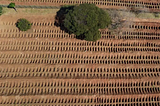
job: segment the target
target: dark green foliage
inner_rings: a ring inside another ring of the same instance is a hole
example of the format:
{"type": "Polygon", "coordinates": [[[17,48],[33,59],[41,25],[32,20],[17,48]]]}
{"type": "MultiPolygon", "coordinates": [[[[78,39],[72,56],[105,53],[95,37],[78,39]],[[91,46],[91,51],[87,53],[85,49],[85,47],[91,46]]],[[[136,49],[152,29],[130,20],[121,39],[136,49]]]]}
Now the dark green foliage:
{"type": "Polygon", "coordinates": [[[11,2],[8,6],[8,8],[12,8],[17,12],[16,8],[15,7],[15,3],[13,3],[11,2]]]}
{"type": "Polygon", "coordinates": [[[84,34],[85,38],[84,39],[88,41],[95,41],[101,38],[100,32],[96,30],[91,30],[85,33],[84,34]]]}
{"type": "Polygon", "coordinates": [[[55,25],[61,26],[65,26],[63,24],[64,18],[65,20],[65,15],[70,11],[68,10],[72,10],[74,6],[62,6],[58,12],[57,12],[55,25]]]}
{"type": "Polygon", "coordinates": [[[8,8],[15,8],[15,3],[13,3],[11,2],[8,6],[8,8]]]}
{"type": "Polygon", "coordinates": [[[23,19],[19,19],[16,24],[16,26],[20,29],[18,30],[25,31],[26,31],[31,28],[32,24],[27,20],[22,18],[23,19]]]}
{"type": "Polygon", "coordinates": [[[95,4],[80,4],[79,6],[75,6],[71,8],[73,9],[67,10],[67,14],[65,16],[64,23],[64,27],[69,31],[72,33],[74,33],[77,37],[78,38],[84,39],[88,41],[94,41],[98,40],[101,36],[100,35],[98,29],[100,29],[108,27],[109,24],[111,24],[111,19],[107,12],[95,6],[95,4]]]}
{"type": "Polygon", "coordinates": [[[2,15],[3,9],[0,5],[0,15],[2,15]]]}

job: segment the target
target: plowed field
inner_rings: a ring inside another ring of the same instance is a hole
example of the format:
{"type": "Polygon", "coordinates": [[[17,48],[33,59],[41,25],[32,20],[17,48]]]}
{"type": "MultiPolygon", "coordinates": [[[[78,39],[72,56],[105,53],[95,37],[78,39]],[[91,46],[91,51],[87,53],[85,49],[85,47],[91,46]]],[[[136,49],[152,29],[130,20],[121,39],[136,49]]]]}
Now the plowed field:
{"type": "MultiPolygon", "coordinates": [[[[51,12],[43,14],[39,13],[24,13],[23,9],[18,8],[18,12],[8,12],[1,16],[0,17],[0,106],[12,106],[16,105],[27,106],[102,106],[160,106],[160,21],[155,19],[134,19],[129,25],[122,28],[121,35],[113,35],[106,29],[101,31],[102,38],[95,42],[89,42],[82,40],[75,39],[73,34],[70,35],[54,25],[55,14],[57,10],[53,10],[53,15],[51,12]],[[32,28],[26,32],[22,32],[17,29],[15,25],[18,18],[25,18],[33,23],[32,28]]],[[[46,0],[47,4],[43,3],[45,0],[12,0],[23,5],[31,5],[37,2],[41,2],[42,5],[49,5],[53,1],[59,5],[63,4],[61,0],[46,0]]],[[[4,4],[11,1],[7,0],[1,0],[0,3],[4,4]]],[[[105,0],[98,1],[100,6],[105,0]]],[[[71,2],[74,3],[79,1],[76,0],[71,2]]]]}

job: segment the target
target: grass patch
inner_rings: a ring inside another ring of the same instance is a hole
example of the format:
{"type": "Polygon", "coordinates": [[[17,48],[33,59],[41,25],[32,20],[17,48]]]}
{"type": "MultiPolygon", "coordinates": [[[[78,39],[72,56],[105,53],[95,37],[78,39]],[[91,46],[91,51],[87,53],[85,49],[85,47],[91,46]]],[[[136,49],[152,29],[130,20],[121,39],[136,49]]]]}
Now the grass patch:
{"type": "Polygon", "coordinates": [[[24,13],[37,14],[41,15],[48,14],[56,14],[56,12],[60,9],[42,9],[30,8],[26,8],[22,10],[24,13]]]}
{"type": "Polygon", "coordinates": [[[154,13],[155,17],[156,18],[160,19],[160,13],[154,13]]]}
{"type": "MultiPolygon", "coordinates": [[[[121,10],[114,10],[114,9],[110,12],[114,12],[123,18],[127,19],[128,18],[134,18],[147,19],[160,19],[160,13],[154,13],[146,12],[142,12],[138,13],[124,10],[125,11],[121,10]]],[[[108,12],[109,9],[106,9],[104,10],[108,12]]]]}
{"type": "Polygon", "coordinates": [[[13,9],[5,7],[3,7],[3,13],[2,11],[3,15],[14,14],[17,12],[13,9]]]}
{"type": "Polygon", "coordinates": [[[11,14],[15,14],[19,13],[26,14],[41,15],[52,14],[56,14],[56,12],[60,9],[44,9],[30,8],[17,8],[17,12],[13,9],[5,7],[3,7],[3,13],[2,14],[6,15],[11,14]]]}
{"type": "Polygon", "coordinates": [[[155,13],[139,13],[138,15],[137,13],[137,18],[148,19],[152,19],[156,18],[154,14],[155,13]]]}

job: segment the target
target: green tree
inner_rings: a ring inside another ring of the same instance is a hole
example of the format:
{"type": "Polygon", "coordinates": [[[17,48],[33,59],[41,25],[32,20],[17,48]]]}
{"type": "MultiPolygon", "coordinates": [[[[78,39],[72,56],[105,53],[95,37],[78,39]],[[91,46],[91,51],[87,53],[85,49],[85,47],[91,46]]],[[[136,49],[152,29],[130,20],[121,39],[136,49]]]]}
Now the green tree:
{"type": "Polygon", "coordinates": [[[111,19],[108,13],[101,9],[96,6],[94,5],[96,4],[81,4],[77,6],[75,6],[66,13],[64,21],[64,26],[69,32],[74,33],[77,37],[78,38],[84,39],[88,41],[95,41],[99,39],[101,37],[99,33],[98,29],[100,29],[108,27],[109,24],[111,24],[111,19]]]}
{"type": "Polygon", "coordinates": [[[8,6],[8,8],[15,8],[15,3],[13,3],[11,2],[8,6]]]}
{"type": "Polygon", "coordinates": [[[8,6],[8,8],[12,8],[17,12],[16,8],[15,7],[15,3],[11,2],[8,6]]]}
{"type": "Polygon", "coordinates": [[[3,9],[0,5],[0,15],[2,15],[3,9]]]}
{"type": "Polygon", "coordinates": [[[19,30],[24,31],[26,31],[31,28],[32,24],[27,20],[22,18],[20,20],[19,18],[16,24],[17,28],[19,28],[19,30]]]}

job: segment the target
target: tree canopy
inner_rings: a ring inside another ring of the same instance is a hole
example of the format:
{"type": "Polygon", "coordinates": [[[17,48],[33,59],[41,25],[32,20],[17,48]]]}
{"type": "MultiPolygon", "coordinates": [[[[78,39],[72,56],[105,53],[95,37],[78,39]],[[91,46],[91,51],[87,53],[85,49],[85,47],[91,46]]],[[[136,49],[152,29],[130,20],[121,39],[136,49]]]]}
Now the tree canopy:
{"type": "Polygon", "coordinates": [[[98,40],[101,36],[98,29],[100,29],[108,27],[109,24],[111,24],[111,19],[108,13],[101,9],[96,6],[94,5],[96,4],[81,4],[79,5],[72,7],[74,8],[69,9],[65,15],[64,22],[64,26],[69,32],[74,33],[77,37],[78,38],[84,39],[88,41],[94,41],[98,40]]]}
{"type": "Polygon", "coordinates": [[[8,6],[8,8],[12,8],[17,12],[16,8],[15,7],[15,3],[11,2],[8,6]]]}
{"type": "Polygon", "coordinates": [[[15,3],[13,3],[11,2],[8,6],[8,8],[15,8],[15,3]]]}
{"type": "Polygon", "coordinates": [[[16,24],[16,26],[20,29],[18,30],[25,31],[26,31],[31,28],[32,24],[27,20],[22,18],[20,20],[19,18],[16,24]]]}

